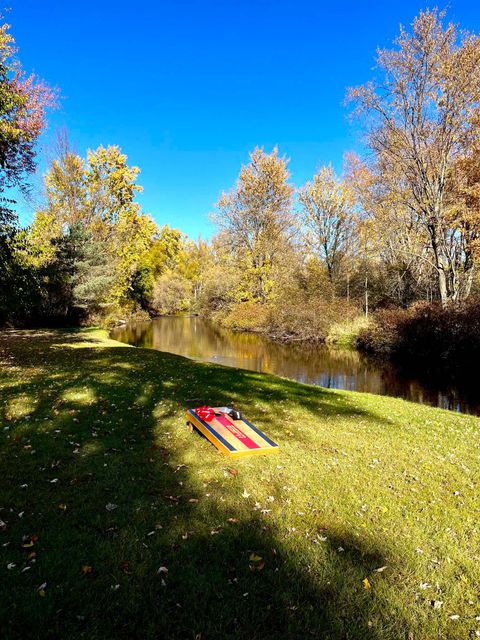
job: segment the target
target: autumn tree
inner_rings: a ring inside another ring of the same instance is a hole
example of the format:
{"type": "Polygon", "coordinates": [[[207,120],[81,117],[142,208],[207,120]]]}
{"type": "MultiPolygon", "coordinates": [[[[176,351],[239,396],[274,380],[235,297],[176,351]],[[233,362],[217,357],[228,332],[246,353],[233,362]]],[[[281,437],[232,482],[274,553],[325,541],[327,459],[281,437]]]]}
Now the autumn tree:
{"type": "Polygon", "coordinates": [[[350,90],[349,94],[367,125],[367,141],[376,158],[372,169],[381,179],[396,205],[408,213],[413,222],[419,226],[427,238],[429,257],[435,270],[440,298],[443,304],[459,300],[462,295],[463,281],[470,278],[473,265],[464,250],[465,238],[462,228],[452,228],[448,217],[446,196],[452,166],[458,156],[462,154],[471,142],[474,132],[472,121],[480,100],[480,39],[472,34],[460,33],[453,24],[443,25],[444,14],[435,9],[424,11],[414,20],[411,31],[401,28],[394,51],[383,49],[378,52],[377,64],[383,75],[382,79],[350,90]]]}
{"type": "Polygon", "coordinates": [[[158,277],[167,271],[175,270],[180,264],[184,258],[185,251],[186,237],[180,230],[172,228],[167,225],[162,226],[153,243],[149,252],[148,261],[154,277],[158,277]]]}
{"type": "Polygon", "coordinates": [[[48,108],[55,104],[55,92],[33,75],[26,75],[16,57],[15,41],[9,30],[11,26],[5,23],[0,26],[0,232],[5,231],[5,225],[11,225],[15,220],[15,215],[12,209],[12,203],[5,193],[8,188],[15,187],[25,191],[28,187],[27,178],[34,171],[36,158],[36,143],[45,125],[45,118],[48,108]]]}
{"type": "Polygon", "coordinates": [[[427,235],[425,230],[408,207],[400,202],[396,195],[391,192],[389,182],[354,154],[347,154],[345,178],[355,195],[358,209],[357,238],[348,266],[352,274],[351,287],[354,296],[364,289],[364,274],[367,267],[371,275],[376,272],[379,276],[374,279],[377,283],[374,302],[380,302],[405,306],[420,298],[430,299],[431,289],[431,282],[435,279],[427,235]],[[368,229],[368,239],[364,231],[368,229]]]}
{"type": "Polygon", "coordinates": [[[127,156],[115,145],[110,145],[106,148],[101,145],[95,151],[89,150],[87,156],[86,174],[85,178],[88,192],[88,198],[92,212],[93,219],[105,224],[107,228],[115,223],[122,213],[136,206],[135,201],[136,195],[142,192],[142,187],[136,183],[140,171],[139,167],[127,165],[127,156]]]}
{"type": "Polygon", "coordinates": [[[46,206],[36,213],[32,226],[26,231],[27,241],[22,249],[25,260],[37,269],[56,264],[59,270],[69,281],[70,290],[85,292],[69,296],[77,308],[81,307],[92,313],[103,309],[137,304],[146,305],[146,297],[151,296],[153,284],[144,278],[144,268],[148,268],[148,259],[158,228],[150,216],[144,215],[134,197],[142,190],[136,182],[140,169],[128,165],[126,156],[117,146],[102,147],[89,152],[85,160],[72,151],[64,136],[58,146],[58,155],[45,175],[46,206]],[[79,267],[68,276],[71,270],[61,267],[67,261],[62,258],[61,250],[79,267]],[[108,263],[108,277],[104,271],[105,259],[108,263]],[[97,261],[95,254],[101,254],[97,261]]]}
{"type": "Polygon", "coordinates": [[[284,157],[279,157],[277,147],[269,154],[257,147],[250,155],[250,162],[241,169],[235,188],[227,193],[223,193],[216,206],[217,212],[214,219],[224,233],[222,237],[243,265],[246,279],[249,283],[249,294],[253,299],[264,302],[269,298],[272,287],[272,270],[281,257],[284,248],[291,240],[293,224],[292,207],[293,187],[288,183],[289,173],[287,168],[288,160],[284,157]]]}
{"type": "Polygon", "coordinates": [[[453,257],[454,262],[463,266],[462,270],[456,270],[454,276],[456,280],[455,284],[463,298],[469,295],[472,286],[474,275],[474,267],[480,258],[480,110],[474,118],[474,125],[477,132],[467,150],[457,157],[449,171],[446,200],[447,206],[447,220],[450,227],[455,230],[457,237],[452,247],[456,253],[453,257]],[[466,274],[466,278],[460,276],[466,274]]]}
{"type": "Polygon", "coordinates": [[[350,247],[354,231],[354,212],[355,198],[352,190],[345,181],[338,178],[331,166],[323,166],[314,176],[312,181],[305,184],[298,192],[298,198],[301,208],[302,220],[306,231],[304,235],[307,247],[325,263],[331,283],[335,281],[342,263],[350,247]]]}
{"type": "Polygon", "coordinates": [[[15,256],[17,224],[17,216],[13,208],[15,204],[8,192],[12,187],[24,192],[28,192],[28,179],[35,169],[36,163],[36,144],[45,124],[46,111],[55,104],[55,92],[33,75],[26,75],[16,55],[15,41],[9,30],[10,26],[5,23],[0,26],[0,323],[17,314],[21,308],[29,309],[29,302],[24,297],[31,293],[35,299],[36,288],[33,284],[33,278],[28,265],[18,263],[15,256]]]}
{"type": "Polygon", "coordinates": [[[60,229],[63,225],[72,226],[80,222],[87,224],[91,221],[92,215],[90,201],[87,197],[86,162],[71,148],[66,131],[58,132],[55,148],[56,155],[44,177],[45,194],[48,213],[55,218],[55,224],[60,229]]]}

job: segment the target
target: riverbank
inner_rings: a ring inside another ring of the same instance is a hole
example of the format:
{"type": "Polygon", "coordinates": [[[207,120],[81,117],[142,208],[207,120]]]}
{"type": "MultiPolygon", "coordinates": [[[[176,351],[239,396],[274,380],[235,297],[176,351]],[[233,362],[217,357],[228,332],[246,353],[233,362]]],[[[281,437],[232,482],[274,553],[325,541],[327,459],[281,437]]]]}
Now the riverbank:
{"type": "Polygon", "coordinates": [[[377,639],[467,637],[480,631],[478,585],[480,580],[478,514],[480,419],[383,397],[349,392],[328,391],[267,375],[206,364],[147,349],[134,349],[108,339],[102,330],[11,332],[0,334],[2,421],[0,454],[4,481],[0,486],[0,562],[1,580],[0,616],[7,638],[43,637],[188,638],[353,638],[377,639]],[[222,405],[231,401],[281,446],[278,455],[231,461],[218,454],[208,442],[185,429],[185,407],[206,403],[222,405]]]}
{"type": "Polygon", "coordinates": [[[430,377],[437,376],[456,381],[475,379],[480,353],[480,301],[474,298],[468,302],[444,308],[437,304],[424,302],[415,304],[406,309],[387,309],[376,312],[368,326],[360,331],[357,341],[357,347],[362,351],[393,362],[407,372],[413,371],[430,377]]]}
{"type": "Polygon", "coordinates": [[[338,341],[344,346],[355,347],[356,338],[367,325],[363,316],[356,307],[343,299],[327,299],[315,298],[279,303],[267,303],[249,302],[237,303],[226,308],[221,308],[206,316],[218,325],[235,331],[257,333],[279,342],[295,342],[307,344],[334,344],[338,341]]]}

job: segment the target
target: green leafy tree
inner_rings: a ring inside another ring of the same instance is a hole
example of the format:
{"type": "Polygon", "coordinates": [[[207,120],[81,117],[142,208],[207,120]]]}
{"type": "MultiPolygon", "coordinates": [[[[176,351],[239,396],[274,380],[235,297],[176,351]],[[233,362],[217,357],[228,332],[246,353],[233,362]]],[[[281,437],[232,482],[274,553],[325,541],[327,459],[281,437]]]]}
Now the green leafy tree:
{"type": "Polygon", "coordinates": [[[111,291],[114,278],[108,254],[105,252],[104,241],[95,239],[82,222],[77,222],[70,227],[59,237],[53,239],[54,257],[48,264],[44,265],[41,271],[48,285],[45,306],[43,313],[48,317],[75,322],[107,310],[113,303],[111,291]]]}

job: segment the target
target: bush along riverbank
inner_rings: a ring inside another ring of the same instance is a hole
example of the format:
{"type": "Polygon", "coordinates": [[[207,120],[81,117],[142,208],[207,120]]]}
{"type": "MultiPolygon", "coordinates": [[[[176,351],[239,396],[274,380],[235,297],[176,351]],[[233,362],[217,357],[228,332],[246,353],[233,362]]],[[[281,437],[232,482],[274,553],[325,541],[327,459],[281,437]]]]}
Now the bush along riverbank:
{"type": "Polygon", "coordinates": [[[209,319],[223,327],[237,331],[261,333],[275,340],[338,344],[344,346],[355,346],[356,338],[367,324],[356,307],[342,299],[328,300],[318,298],[313,300],[304,299],[278,303],[263,304],[256,302],[247,302],[235,304],[207,315],[209,319]]]}
{"type": "Polygon", "coordinates": [[[306,638],[400,640],[474,637],[480,630],[478,619],[479,549],[478,511],[480,419],[385,397],[322,389],[263,374],[206,364],[147,349],[134,349],[107,339],[101,330],[13,332],[0,334],[0,455],[3,481],[0,486],[0,616],[4,638],[15,640],[30,637],[146,638],[273,639],[280,637],[302,640],[306,638]],[[230,461],[185,426],[185,408],[206,403],[217,407],[231,402],[281,446],[275,455],[230,461]]]}
{"type": "Polygon", "coordinates": [[[480,355],[480,301],[476,300],[466,304],[444,308],[437,304],[417,303],[406,309],[385,310],[376,312],[367,327],[361,330],[357,342],[358,349],[383,358],[388,358],[407,370],[459,377],[469,376],[477,365],[480,355]]]}

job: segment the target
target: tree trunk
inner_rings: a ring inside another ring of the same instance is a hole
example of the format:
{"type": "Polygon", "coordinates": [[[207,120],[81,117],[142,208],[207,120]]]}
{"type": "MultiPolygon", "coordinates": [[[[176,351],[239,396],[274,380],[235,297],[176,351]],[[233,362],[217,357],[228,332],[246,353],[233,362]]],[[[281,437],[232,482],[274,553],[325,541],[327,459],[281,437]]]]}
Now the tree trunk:
{"type": "Polygon", "coordinates": [[[447,279],[445,269],[445,265],[439,250],[436,225],[432,223],[427,226],[430,237],[430,242],[434,258],[434,263],[437,274],[437,279],[439,291],[440,299],[442,307],[446,307],[449,300],[449,295],[447,283],[447,279]]]}
{"type": "Polygon", "coordinates": [[[366,273],[365,276],[365,317],[368,318],[369,309],[369,305],[368,286],[368,273],[366,273]]]}

